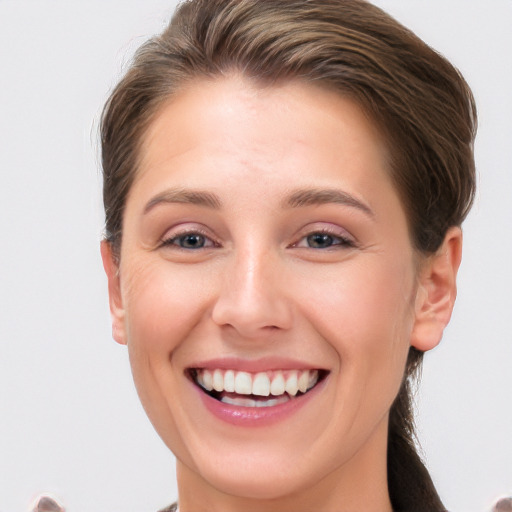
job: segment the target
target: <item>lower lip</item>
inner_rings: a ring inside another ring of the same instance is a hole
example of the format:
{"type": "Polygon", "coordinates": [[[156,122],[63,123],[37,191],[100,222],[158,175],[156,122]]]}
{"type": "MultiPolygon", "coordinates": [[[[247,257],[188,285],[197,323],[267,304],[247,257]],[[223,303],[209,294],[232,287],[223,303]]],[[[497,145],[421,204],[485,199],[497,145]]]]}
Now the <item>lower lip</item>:
{"type": "Polygon", "coordinates": [[[325,385],[327,378],[325,378],[312,389],[305,394],[297,397],[292,398],[288,401],[282,404],[266,407],[243,407],[224,403],[210,396],[201,390],[198,386],[194,384],[204,405],[214,416],[223,421],[237,426],[252,427],[265,426],[285,420],[307,405],[321,390],[325,385]]]}

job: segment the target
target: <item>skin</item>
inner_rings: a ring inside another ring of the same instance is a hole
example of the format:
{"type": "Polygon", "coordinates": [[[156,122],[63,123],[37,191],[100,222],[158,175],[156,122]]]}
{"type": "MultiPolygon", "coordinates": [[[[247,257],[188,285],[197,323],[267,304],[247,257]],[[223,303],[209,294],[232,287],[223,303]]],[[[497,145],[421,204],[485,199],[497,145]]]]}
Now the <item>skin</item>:
{"type": "Polygon", "coordinates": [[[461,232],[451,228],[439,253],[422,259],[411,246],[407,218],[389,176],[387,150],[372,123],[354,103],[334,93],[301,82],[263,88],[238,75],[211,81],[197,81],[164,105],[144,138],[141,164],[126,203],[119,267],[106,241],[101,248],[108,279],[114,339],[128,346],[134,378],[142,403],[160,436],[177,457],[180,512],[201,511],[391,511],[386,478],[386,449],[389,409],[399,389],[410,345],[426,351],[438,344],[455,300],[455,277],[460,260],[461,232]],[[269,357],[291,358],[330,372],[313,399],[285,420],[262,427],[239,427],[217,419],[203,405],[186,371],[201,361],[233,356],[247,362],[269,357]],[[296,191],[335,190],[342,195],[297,206],[288,204],[296,191]],[[196,249],[182,247],[185,234],[199,234],[205,245],[196,249]],[[182,194],[183,190],[210,194],[198,205],[182,194]],[[327,233],[325,246],[311,245],[309,234],[327,233]]]}

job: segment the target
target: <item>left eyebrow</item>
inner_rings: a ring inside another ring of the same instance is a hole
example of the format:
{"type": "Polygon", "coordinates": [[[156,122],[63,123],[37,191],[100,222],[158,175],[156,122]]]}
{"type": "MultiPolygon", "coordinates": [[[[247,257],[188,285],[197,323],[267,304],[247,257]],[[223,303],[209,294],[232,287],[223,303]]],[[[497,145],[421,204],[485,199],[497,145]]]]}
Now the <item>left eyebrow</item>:
{"type": "Polygon", "coordinates": [[[340,204],[358,209],[371,217],[375,217],[373,210],[366,204],[349,193],[336,189],[301,189],[292,193],[284,202],[284,207],[294,208],[327,204],[331,203],[340,204]]]}
{"type": "Polygon", "coordinates": [[[221,208],[221,202],[217,196],[208,192],[199,190],[181,189],[169,189],[153,197],[145,206],[143,213],[146,214],[159,204],[185,203],[192,204],[218,210],[221,208]]]}

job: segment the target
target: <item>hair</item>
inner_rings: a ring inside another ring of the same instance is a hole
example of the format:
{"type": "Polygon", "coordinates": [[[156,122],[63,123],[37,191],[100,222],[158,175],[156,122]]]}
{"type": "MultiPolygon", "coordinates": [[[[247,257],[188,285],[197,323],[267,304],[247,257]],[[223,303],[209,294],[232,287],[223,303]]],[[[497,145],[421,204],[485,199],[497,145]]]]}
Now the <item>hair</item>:
{"type": "MultiPolygon", "coordinates": [[[[470,89],[461,75],[448,61],[382,10],[363,0],[190,0],[180,4],[165,32],[144,43],[136,53],[132,64],[105,104],[101,126],[102,159],[104,178],[103,194],[106,219],[105,237],[119,259],[125,202],[138,168],[140,148],[147,129],[164,104],[192,81],[213,79],[237,72],[265,87],[289,81],[302,81],[333,90],[357,103],[377,125],[386,140],[390,154],[390,173],[407,215],[412,244],[419,253],[429,255],[438,250],[448,229],[461,224],[470,209],[475,191],[473,144],[476,131],[476,108],[470,89]]],[[[412,387],[421,364],[423,353],[411,347],[401,388],[390,412],[388,443],[388,482],[391,501],[395,511],[435,512],[445,510],[416,448],[412,387]]]]}

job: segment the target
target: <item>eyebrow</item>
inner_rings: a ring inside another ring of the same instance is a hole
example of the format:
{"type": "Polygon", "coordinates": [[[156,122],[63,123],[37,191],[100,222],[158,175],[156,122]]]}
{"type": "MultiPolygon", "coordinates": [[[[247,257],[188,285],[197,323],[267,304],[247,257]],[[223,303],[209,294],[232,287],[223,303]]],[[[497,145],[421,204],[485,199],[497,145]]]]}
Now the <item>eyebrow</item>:
{"type": "Polygon", "coordinates": [[[371,208],[363,202],[352,195],[346,192],[336,189],[302,189],[294,192],[285,200],[284,207],[295,208],[327,204],[332,203],[344,205],[355,208],[374,218],[375,215],[371,208]]]}
{"type": "MultiPolygon", "coordinates": [[[[331,203],[344,205],[358,209],[373,218],[374,214],[370,207],[349,193],[336,189],[308,189],[295,190],[290,196],[283,201],[283,207],[288,208],[296,208],[327,204],[331,203]]],[[[159,204],[173,204],[178,203],[191,204],[213,209],[218,210],[223,206],[220,200],[215,194],[206,191],[181,189],[169,189],[153,197],[145,206],[143,213],[146,214],[159,204]]]]}
{"type": "Polygon", "coordinates": [[[217,210],[221,208],[221,202],[217,196],[209,192],[198,190],[174,189],[169,189],[153,197],[145,206],[143,213],[146,214],[155,207],[160,204],[168,204],[181,203],[197,205],[217,210]]]}

